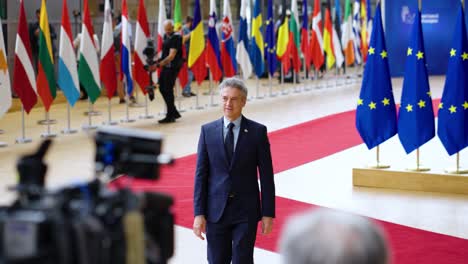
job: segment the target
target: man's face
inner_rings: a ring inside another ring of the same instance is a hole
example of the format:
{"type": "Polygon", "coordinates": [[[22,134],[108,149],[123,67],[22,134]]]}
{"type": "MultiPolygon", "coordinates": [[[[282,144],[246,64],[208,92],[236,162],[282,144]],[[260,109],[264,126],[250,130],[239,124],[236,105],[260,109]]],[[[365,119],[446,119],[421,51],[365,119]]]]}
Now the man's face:
{"type": "Polygon", "coordinates": [[[224,116],[231,121],[235,120],[236,119],[241,116],[242,110],[243,108],[246,104],[246,96],[242,93],[240,89],[238,89],[230,87],[226,87],[221,91],[221,95],[223,108],[224,116]]]}
{"type": "Polygon", "coordinates": [[[169,23],[164,26],[165,34],[167,35],[171,35],[173,33],[174,29],[173,25],[170,23],[169,23]]]}

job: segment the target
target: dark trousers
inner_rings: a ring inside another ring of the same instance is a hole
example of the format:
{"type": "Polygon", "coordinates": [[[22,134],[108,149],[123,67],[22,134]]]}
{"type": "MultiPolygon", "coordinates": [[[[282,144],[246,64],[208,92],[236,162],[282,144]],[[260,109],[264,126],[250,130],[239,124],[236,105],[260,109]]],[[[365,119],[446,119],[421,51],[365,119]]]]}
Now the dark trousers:
{"type": "Polygon", "coordinates": [[[210,264],[230,264],[232,258],[232,264],[253,264],[253,254],[256,237],[258,223],[255,218],[253,221],[249,221],[246,216],[239,212],[239,207],[233,202],[228,202],[223,215],[217,223],[207,222],[206,230],[206,234],[208,249],[208,260],[210,264]]]}
{"type": "Polygon", "coordinates": [[[165,102],[167,107],[167,111],[166,118],[176,118],[180,115],[175,106],[174,89],[175,82],[179,71],[179,69],[169,68],[163,67],[159,79],[159,89],[162,96],[165,102]]]}

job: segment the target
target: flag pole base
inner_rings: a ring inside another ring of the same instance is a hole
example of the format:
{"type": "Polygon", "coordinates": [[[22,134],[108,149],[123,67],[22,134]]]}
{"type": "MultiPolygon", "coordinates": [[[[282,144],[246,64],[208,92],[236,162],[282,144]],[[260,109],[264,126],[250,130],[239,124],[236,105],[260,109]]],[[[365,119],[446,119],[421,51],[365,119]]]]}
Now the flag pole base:
{"type": "Polygon", "coordinates": [[[43,133],[42,135],[41,133],[41,138],[46,139],[50,138],[54,138],[57,137],[57,134],[53,133],[43,133]]]}
{"type": "Polygon", "coordinates": [[[89,116],[98,116],[102,115],[102,112],[98,111],[97,111],[91,110],[93,111],[88,111],[84,112],[84,115],[89,116]]]}
{"type": "Polygon", "coordinates": [[[258,95],[254,98],[257,99],[264,99],[264,96],[258,95]]]}
{"type": "Polygon", "coordinates": [[[444,170],[446,173],[453,174],[466,174],[468,173],[468,169],[462,168],[448,168],[444,170]]]}
{"type": "Polygon", "coordinates": [[[131,102],[129,105],[129,107],[136,108],[142,108],[146,106],[143,104],[141,104],[137,102],[131,102]]]}
{"type": "Polygon", "coordinates": [[[372,163],[374,164],[368,164],[366,167],[370,169],[387,169],[391,167],[390,165],[386,164],[376,163],[372,163]]]}
{"type": "Polygon", "coordinates": [[[15,141],[16,144],[24,144],[31,143],[32,141],[32,139],[31,138],[27,138],[23,137],[21,138],[17,138],[15,141]]]}
{"type": "Polygon", "coordinates": [[[119,120],[122,122],[120,123],[132,123],[136,121],[135,119],[131,119],[127,117],[127,118],[119,120]]]}
{"type": "Polygon", "coordinates": [[[139,119],[154,119],[154,116],[152,115],[141,115],[140,114],[139,119]]]}
{"type": "Polygon", "coordinates": [[[96,125],[92,125],[86,124],[87,125],[83,125],[82,128],[84,131],[88,131],[97,129],[97,126],[96,125]]]}
{"type": "Polygon", "coordinates": [[[0,148],[3,148],[8,146],[8,144],[4,142],[0,142],[0,148]]]}
{"type": "Polygon", "coordinates": [[[57,120],[53,119],[44,119],[46,120],[41,120],[37,121],[37,124],[42,125],[47,125],[56,124],[57,122],[57,120]]]}
{"type": "Polygon", "coordinates": [[[78,130],[74,129],[64,129],[60,132],[63,134],[74,134],[78,132],[78,130]]]}
{"type": "Polygon", "coordinates": [[[429,168],[422,166],[418,166],[420,167],[412,168],[408,168],[406,169],[407,171],[420,172],[430,171],[430,168],[429,168]]]}
{"type": "Polygon", "coordinates": [[[277,97],[278,94],[276,93],[270,93],[269,97],[273,97],[271,98],[276,97],[277,97]]]}

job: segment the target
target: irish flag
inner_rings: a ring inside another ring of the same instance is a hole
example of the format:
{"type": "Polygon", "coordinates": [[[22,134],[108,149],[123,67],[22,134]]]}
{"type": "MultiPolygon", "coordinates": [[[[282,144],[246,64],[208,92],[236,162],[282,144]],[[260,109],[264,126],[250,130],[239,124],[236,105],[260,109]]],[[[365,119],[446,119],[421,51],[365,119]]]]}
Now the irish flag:
{"type": "Polygon", "coordinates": [[[20,11],[18,23],[18,28],[16,37],[14,69],[13,88],[20,98],[24,109],[28,114],[37,101],[35,75],[33,66],[32,66],[30,41],[28,32],[28,28],[23,1],[21,0],[20,3],[20,11]]]}
{"type": "Polygon", "coordinates": [[[100,73],[102,84],[106,90],[109,101],[113,96],[117,88],[117,81],[114,52],[113,35],[112,16],[112,12],[109,0],[106,0],[104,10],[104,20],[102,37],[101,50],[101,54],[100,73]]]}
{"type": "Polygon", "coordinates": [[[54,70],[54,61],[48,19],[46,7],[46,0],[42,0],[40,15],[40,20],[38,57],[37,82],[37,87],[38,93],[41,98],[44,105],[46,111],[48,112],[52,103],[56,96],[56,84],[54,70]]]}
{"type": "Polygon", "coordinates": [[[62,20],[60,36],[59,52],[58,71],[58,85],[61,89],[70,105],[73,106],[80,97],[80,93],[79,89],[77,68],[76,61],[76,57],[73,46],[72,41],[72,34],[70,22],[68,12],[67,2],[68,1],[64,0],[62,10],[62,20]]]}
{"type": "Polygon", "coordinates": [[[89,12],[88,0],[84,0],[83,19],[80,46],[80,50],[79,67],[78,71],[79,75],[79,80],[87,92],[91,103],[94,103],[100,95],[101,92],[100,88],[99,63],[96,49],[96,45],[93,39],[94,32],[89,12]]]}

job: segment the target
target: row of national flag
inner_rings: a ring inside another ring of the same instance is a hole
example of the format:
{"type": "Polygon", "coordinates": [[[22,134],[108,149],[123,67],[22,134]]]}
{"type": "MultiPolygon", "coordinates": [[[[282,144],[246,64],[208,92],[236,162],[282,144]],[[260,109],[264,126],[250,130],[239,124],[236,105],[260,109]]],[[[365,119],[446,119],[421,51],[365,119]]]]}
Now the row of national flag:
{"type": "MultiPolygon", "coordinates": [[[[407,51],[407,55],[401,99],[398,116],[393,94],[388,62],[388,57],[381,17],[380,2],[377,7],[373,25],[373,30],[367,52],[367,62],[365,67],[361,90],[357,105],[356,118],[357,129],[363,140],[369,149],[379,145],[398,133],[401,144],[407,153],[419,148],[435,136],[435,123],[433,105],[428,78],[420,10],[416,15],[407,51]]],[[[449,61],[442,98],[438,106],[438,135],[449,155],[457,153],[468,146],[468,42],[463,8],[460,3],[452,45],[448,55],[449,61]]],[[[413,4],[417,7],[417,1],[413,0],[413,4]]]]}

